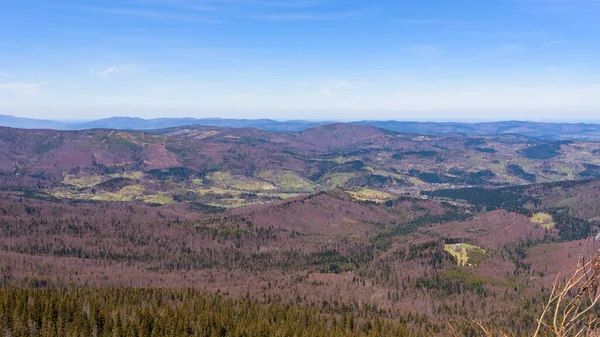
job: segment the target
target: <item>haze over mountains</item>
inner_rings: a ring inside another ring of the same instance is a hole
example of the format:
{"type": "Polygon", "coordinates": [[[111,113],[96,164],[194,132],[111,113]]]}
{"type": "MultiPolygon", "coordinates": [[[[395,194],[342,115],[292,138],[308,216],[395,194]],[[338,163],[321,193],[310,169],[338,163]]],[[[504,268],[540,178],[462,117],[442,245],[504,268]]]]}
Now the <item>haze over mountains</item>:
{"type": "MultiPolygon", "coordinates": [[[[78,130],[97,129],[136,130],[149,130],[165,128],[197,125],[230,128],[254,128],[267,131],[280,132],[294,132],[334,123],[336,121],[312,121],[298,120],[280,121],[265,119],[179,118],[164,118],[146,119],[130,117],[116,117],[84,122],[65,122],[23,118],[6,115],[0,115],[0,126],[28,129],[78,130]]],[[[371,126],[397,132],[434,135],[454,133],[468,135],[518,134],[550,140],[600,140],[600,124],[586,123],[559,123],[519,121],[480,122],[476,123],[454,122],[385,121],[377,121],[364,120],[349,123],[371,126]]]]}

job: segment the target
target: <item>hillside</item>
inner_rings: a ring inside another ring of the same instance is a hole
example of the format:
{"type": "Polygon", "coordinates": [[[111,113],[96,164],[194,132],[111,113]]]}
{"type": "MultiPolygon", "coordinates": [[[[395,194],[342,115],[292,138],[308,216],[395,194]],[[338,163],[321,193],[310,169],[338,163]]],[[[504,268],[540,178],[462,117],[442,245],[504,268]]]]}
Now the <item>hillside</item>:
{"type": "MultiPolygon", "coordinates": [[[[581,237],[562,237],[563,218],[556,218],[556,227],[544,227],[530,214],[500,209],[489,211],[437,201],[406,198],[398,198],[382,203],[358,200],[347,192],[326,192],[232,210],[207,213],[202,209],[189,209],[180,204],[153,207],[129,202],[79,202],[48,198],[31,191],[0,192],[0,258],[3,268],[3,284],[39,287],[67,285],[71,287],[85,286],[186,288],[190,287],[234,297],[244,296],[251,300],[322,308],[333,313],[362,313],[373,319],[399,319],[409,331],[425,333],[433,327],[443,332],[449,320],[463,332],[473,328],[473,322],[464,317],[484,317],[486,322],[515,330],[530,331],[530,316],[537,313],[536,298],[551,284],[556,273],[568,267],[568,257],[581,249],[581,237]],[[551,254],[556,264],[543,258],[544,254],[551,254]],[[529,303],[529,308],[514,304],[529,303]]],[[[594,234],[599,227],[593,223],[594,234]]]]}
{"type": "MultiPolygon", "coordinates": [[[[109,294],[125,286],[151,292],[157,287],[178,296],[173,288],[194,288],[205,296],[217,293],[229,298],[244,298],[253,305],[294,305],[300,308],[321,308],[324,315],[359,319],[351,327],[367,330],[366,319],[402,323],[397,327],[409,335],[445,335],[448,321],[466,336],[479,330],[469,317],[480,317],[488,324],[515,331],[530,332],[541,301],[559,272],[567,273],[572,256],[591,253],[600,228],[597,200],[600,153],[598,143],[578,141],[546,141],[519,135],[478,136],[450,135],[431,136],[398,133],[373,127],[338,123],[297,132],[279,133],[243,128],[228,129],[203,126],[168,128],[150,132],[95,129],[75,131],[0,129],[0,257],[3,287],[108,287],[109,294]]],[[[92,302],[95,295],[81,291],[92,302]]]]}
{"type": "Polygon", "coordinates": [[[335,188],[353,191],[357,197],[372,200],[384,200],[395,195],[413,194],[417,191],[448,187],[499,186],[583,179],[600,177],[600,147],[597,143],[577,141],[547,141],[516,135],[481,136],[476,138],[459,135],[428,136],[393,132],[372,127],[349,124],[332,124],[298,132],[276,133],[254,129],[228,129],[201,126],[163,129],[151,132],[106,130],[102,129],[74,131],[32,130],[0,128],[0,176],[3,186],[27,186],[41,188],[48,194],[61,198],[114,201],[137,201],[149,204],[166,204],[174,202],[200,203],[216,206],[235,207],[335,188]]]}
{"type": "Polygon", "coordinates": [[[566,215],[587,221],[594,222],[600,221],[598,215],[600,211],[600,181],[596,179],[590,180],[572,181],[508,187],[492,189],[481,188],[443,189],[423,193],[429,197],[455,200],[492,209],[504,208],[509,209],[520,209],[536,211],[546,211],[564,217],[566,215]]]}

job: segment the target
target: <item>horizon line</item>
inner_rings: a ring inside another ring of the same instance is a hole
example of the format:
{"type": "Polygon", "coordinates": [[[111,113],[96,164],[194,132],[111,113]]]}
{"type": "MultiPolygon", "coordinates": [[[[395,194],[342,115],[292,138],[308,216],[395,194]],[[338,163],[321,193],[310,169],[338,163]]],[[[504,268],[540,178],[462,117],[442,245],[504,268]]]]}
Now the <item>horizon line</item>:
{"type": "Polygon", "coordinates": [[[176,117],[144,117],[129,115],[117,115],[95,119],[87,119],[67,118],[51,119],[28,117],[6,114],[0,114],[0,118],[4,117],[51,122],[55,122],[67,124],[73,124],[94,122],[112,119],[139,119],[147,121],[159,119],[169,119],[173,120],[182,119],[209,120],[241,120],[252,121],[267,120],[284,123],[285,122],[301,122],[324,123],[346,123],[369,122],[390,122],[413,123],[464,123],[468,124],[487,123],[514,122],[544,123],[565,124],[600,124],[600,119],[596,120],[580,119],[483,119],[390,119],[388,118],[376,119],[283,119],[266,117],[246,118],[222,117],[213,116],[207,117],[180,116],[176,117]]]}

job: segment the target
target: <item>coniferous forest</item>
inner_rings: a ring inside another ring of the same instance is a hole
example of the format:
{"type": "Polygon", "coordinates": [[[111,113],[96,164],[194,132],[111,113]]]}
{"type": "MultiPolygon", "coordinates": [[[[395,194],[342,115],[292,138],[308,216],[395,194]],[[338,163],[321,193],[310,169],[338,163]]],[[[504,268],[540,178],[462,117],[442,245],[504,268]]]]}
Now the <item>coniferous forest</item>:
{"type": "Polygon", "coordinates": [[[248,299],[227,299],[222,296],[193,290],[112,288],[65,288],[59,289],[0,289],[0,328],[6,336],[22,337],[29,336],[201,336],[213,337],[240,336],[411,336],[403,323],[384,319],[374,314],[350,311],[344,312],[335,312],[318,307],[307,307],[295,305],[267,304],[258,304],[248,299]]]}

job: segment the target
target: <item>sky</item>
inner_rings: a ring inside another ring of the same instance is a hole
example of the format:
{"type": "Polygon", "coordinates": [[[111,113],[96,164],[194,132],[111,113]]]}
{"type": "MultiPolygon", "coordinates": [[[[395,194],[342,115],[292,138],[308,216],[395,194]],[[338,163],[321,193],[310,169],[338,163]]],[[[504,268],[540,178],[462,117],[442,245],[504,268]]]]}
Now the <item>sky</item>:
{"type": "Polygon", "coordinates": [[[259,118],[329,120],[391,119],[396,120],[539,120],[600,121],[600,0],[173,0],[0,0],[0,113],[24,117],[54,119],[93,119],[114,116],[259,118]]]}

